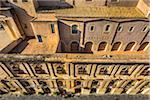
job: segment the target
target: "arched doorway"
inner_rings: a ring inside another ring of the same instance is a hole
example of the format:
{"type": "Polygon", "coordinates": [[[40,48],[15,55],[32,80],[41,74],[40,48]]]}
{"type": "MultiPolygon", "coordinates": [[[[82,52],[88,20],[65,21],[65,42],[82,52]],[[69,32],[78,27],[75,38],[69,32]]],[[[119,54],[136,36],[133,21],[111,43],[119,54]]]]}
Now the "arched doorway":
{"type": "Polygon", "coordinates": [[[135,42],[130,42],[126,47],[124,51],[130,51],[133,47],[135,44],[135,42]]]}
{"type": "Polygon", "coordinates": [[[85,45],[84,52],[87,53],[92,53],[92,47],[93,43],[91,42],[87,42],[85,45]]]}
{"type": "Polygon", "coordinates": [[[144,49],[148,46],[149,42],[144,42],[139,48],[137,51],[144,51],[144,49]]]}
{"type": "Polygon", "coordinates": [[[106,47],[107,43],[106,42],[102,42],[99,44],[98,51],[104,51],[106,47]]]}
{"type": "Polygon", "coordinates": [[[71,45],[71,52],[75,52],[73,53],[79,52],[79,43],[77,42],[72,42],[71,45]]]}
{"type": "Polygon", "coordinates": [[[114,43],[114,45],[112,47],[111,51],[117,51],[119,48],[121,44],[121,42],[118,42],[114,43]]]}

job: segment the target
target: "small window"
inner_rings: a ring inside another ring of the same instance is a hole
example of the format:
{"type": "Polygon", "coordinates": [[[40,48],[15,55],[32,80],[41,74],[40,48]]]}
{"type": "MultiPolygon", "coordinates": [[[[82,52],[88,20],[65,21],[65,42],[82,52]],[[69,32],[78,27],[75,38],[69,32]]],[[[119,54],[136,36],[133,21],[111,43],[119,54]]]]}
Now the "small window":
{"type": "Polygon", "coordinates": [[[90,31],[94,31],[94,26],[91,26],[90,29],[90,31]]]}
{"type": "Polygon", "coordinates": [[[106,25],[105,30],[105,32],[109,32],[110,30],[110,25],[106,25]]]}
{"type": "Polygon", "coordinates": [[[122,26],[119,26],[117,30],[119,32],[123,31],[122,30],[122,26]]]}
{"type": "Polygon", "coordinates": [[[42,38],[41,35],[37,35],[38,41],[38,42],[42,42],[42,38]]]}
{"type": "Polygon", "coordinates": [[[28,2],[28,0],[22,0],[22,2],[28,2]]]}
{"type": "Polygon", "coordinates": [[[76,25],[72,25],[72,34],[77,34],[78,32],[78,26],[76,25]]]}
{"type": "Polygon", "coordinates": [[[54,24],[51,24],[51,32],[54,33],[55,33],[55,28],[54,24]]]}
{"type": "Polygon", "coordinates": [[[148,28],[146,27],[144,27],[142,31],[142,32],[146,32],[148,28]]]}
{"type": "Polygon", "coordinates": [[[0,30],[3,30],[4,28],[4,27],[1,23],[0,25],[0,30]]]}
{"type": "Polygon", "coordinates": [[[134,28],[135,27],[130,27],[129,32],[133,32],[134,28]]]}

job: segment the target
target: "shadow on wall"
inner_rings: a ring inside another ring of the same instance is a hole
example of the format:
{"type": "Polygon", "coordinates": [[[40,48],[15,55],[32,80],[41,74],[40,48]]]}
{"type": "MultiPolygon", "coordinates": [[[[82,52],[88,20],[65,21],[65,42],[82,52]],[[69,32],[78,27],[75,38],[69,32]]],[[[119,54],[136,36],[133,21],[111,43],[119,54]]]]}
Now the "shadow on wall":
{"type": "Polygon", "coordinates": [[[78,27],[78,25],[74,24],[72,24],[72,26],[66,24],[62,22],[59,22],[58,27],[59,27],[59,31],[60,35],[59,33],[60,39],[59,44],[57,49],[57,53],[93,53],[92,50],[93,43],[92,42],[88,42],[86,43],[84,48],[80,46],[80,38],[81,32],[78,27]]]}
{"type": "MultiPolygon", "coordinates": [[[[20,31],[23,31],[23,35],[24,34],[27,36],[34,36],[34,31],[33,33],[32,27],[30,23],[30,22],[34,17],[28,14],[27,11],[26,11],[22,8],[21,8],[18,6],[10,2],[6,1],[3,2],[4,7],[13,7],[15,12],[16,12],[15,15],[16,13],[15,17],[13,16],[16,21],[16,18],[19,22],[20,26],[20,31]]],[[[15,14],[13,13],[12,13],[13,15],[15,14]]]]}
{"type": "Polygon", "coordinates": [[[38,2],[39,6],[38,10],[49,10],[62,9],[68,8],[72,8],[74,7],[70,4],[64,1],[61,2],[59,1],[45,0],[41,1],[43,0],[39,0],[38,2]]]}

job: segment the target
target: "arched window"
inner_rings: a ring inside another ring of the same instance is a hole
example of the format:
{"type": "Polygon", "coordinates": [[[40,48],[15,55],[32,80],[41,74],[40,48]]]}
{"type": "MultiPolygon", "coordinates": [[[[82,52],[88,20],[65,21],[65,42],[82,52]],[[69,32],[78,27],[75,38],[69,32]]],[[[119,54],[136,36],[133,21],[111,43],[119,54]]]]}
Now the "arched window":
{"type": "Polygon", "coordinates": [[[72,34],[77,34],[78,32],[78,26],[76,25],[72,25],[72,34]]]}
{"type": "Polygon", "coordinates": [[[102,42],[99,44],[98,51],[102,51],[105,50],[107,43],[106,42],[102,42]]]}
{"type": "Polygon", "coordinates": [[[79,43],[77,42],[72,42],[71,45],[71,52],[79,52],[79,43]]]}
{"type": "Polygon", "coordinates": [[[139,48],[137,51],[142,51],[148,46],[149,42],[144,42],[139,48]]]}
{"type": "Polygon", "coordinates": [[[84,52],[88,53],[92,53],[92,47],[93,43],[91,42],[87,42],[85,45],[84,52]]]}
{"type": "Polygon", "coordinates": [[[130,51],[133,47],[135,44],[135,42],[130,42],[126,47],[124,51],[130,51]]]}
{"type": "Polygon", "coordinates": [[[119,48],[121,44],[121,42],[117,42],[113,44],[111,51],[117,51],[119,48]]]}

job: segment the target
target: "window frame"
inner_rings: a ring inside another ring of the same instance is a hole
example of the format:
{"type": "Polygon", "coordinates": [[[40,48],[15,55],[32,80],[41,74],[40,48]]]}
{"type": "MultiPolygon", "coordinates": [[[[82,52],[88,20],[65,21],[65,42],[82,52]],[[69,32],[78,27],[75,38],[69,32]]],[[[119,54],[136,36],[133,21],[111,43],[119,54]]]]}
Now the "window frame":
{"type": "Polygon", "coordinates": [[[74,25],[71,25],[71,34],[74,35],[78,35],[79,33],[78,27],[80,27],[76,24],[72,24],[74,25]],[[73,32],[73,26],[76,26],[76,31],[78,32],[73,32]]]}

